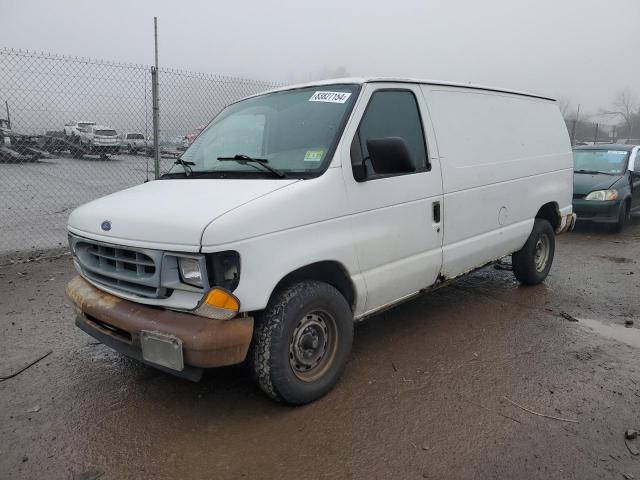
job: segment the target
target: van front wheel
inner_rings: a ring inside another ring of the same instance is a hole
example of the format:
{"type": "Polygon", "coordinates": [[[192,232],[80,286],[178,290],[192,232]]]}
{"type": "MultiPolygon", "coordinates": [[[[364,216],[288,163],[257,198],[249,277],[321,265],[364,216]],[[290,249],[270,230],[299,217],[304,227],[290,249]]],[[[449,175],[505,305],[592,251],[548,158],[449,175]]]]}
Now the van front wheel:
{"type": "Polygon", "coordinates": [[[353,319],[351,310],[345,298],[332,285],[316,281],[304,281],[292,285],[275,294],[264,311],[257,317],[251,349],[250,362],[255,379],[262,390],[272,399],[295,405],[305,404],[320,398],[332,389],[344,369],[353,339],[353,319]]]}
{"type": "Polygon", "coordinates": [[[547,277],[553,261],[555,250],[555,233],[552,227],[548,221],[540,218],[536,218],[530,235],[522,249],[512,254],[512,263],[514,275],[519,282],[526,285],[535,285],[540,283],[547,277]]]}

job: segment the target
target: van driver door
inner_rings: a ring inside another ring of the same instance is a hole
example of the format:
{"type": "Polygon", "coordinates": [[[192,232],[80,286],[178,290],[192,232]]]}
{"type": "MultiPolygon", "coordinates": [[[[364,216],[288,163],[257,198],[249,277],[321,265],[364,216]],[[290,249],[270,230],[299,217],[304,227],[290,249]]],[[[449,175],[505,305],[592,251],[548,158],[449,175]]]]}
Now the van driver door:
{"type": "Polygon", "coordinates": [[[363,314],[371,312],[417,292],[435,283],[441,270],[442,262],[443,215],[442,206],[443,195],[440,168],[433,131],[421,90],[416,85],[401,83],[367,83],[346,129],[341,151],[342,167],[352,222],[353,236],[361,272],[366,283],[367,297],[363,314]],[[376,171],[368,151],[368,143],[372,149],[377,139],[402,139],[414,167],[413,171],[394,173],[376,171]],[[353,165],[361,165],[365,167],[354,175],[353,165]]]}

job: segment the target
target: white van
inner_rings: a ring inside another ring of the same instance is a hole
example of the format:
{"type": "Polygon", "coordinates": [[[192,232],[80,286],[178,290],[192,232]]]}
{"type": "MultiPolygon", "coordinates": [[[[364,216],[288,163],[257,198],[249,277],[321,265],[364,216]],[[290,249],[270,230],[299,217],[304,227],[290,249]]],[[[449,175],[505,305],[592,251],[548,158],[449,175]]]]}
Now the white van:
{"type": "Polygon", "coordinates": [[[109,346],[168,372],[197,381],[202,369],[248,361],[262,390],[271,398],[293,404],[308,403],[329,391],[340,376],[352,345],[353,323],[511,254],[515,277],[523,284],[538,284],[546,278],[554,257],[554,235],[572,228],[572,153],[565,125],[554,99],[499,89],[439,82],[389,79],[345,79],[275,90],[231,104],[210,123],[163,178],[122,191],[78,207],[68,218],[70,245],[79,275],[68,284],[67,293],[78,311],[77,326],[109,346]]]}

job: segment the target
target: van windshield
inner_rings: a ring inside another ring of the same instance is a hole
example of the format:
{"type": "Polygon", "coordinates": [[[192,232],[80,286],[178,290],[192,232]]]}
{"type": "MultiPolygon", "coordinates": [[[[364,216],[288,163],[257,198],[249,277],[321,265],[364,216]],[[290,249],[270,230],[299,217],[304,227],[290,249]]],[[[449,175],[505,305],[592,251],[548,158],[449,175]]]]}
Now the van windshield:
{"type": "MultiPolygon", "coordinates": [[[[265,161],[267,165],[288,177],[307,178],[321,174],[325,169],[357,95],[358,85],[327,85],[270,93],[247,99],[231,105],[222,111],[202,132],[180,158],[190,166],[190,176],[201,174],[230,174],[243,176],[249,173],[260,177],[269,176],[273,173],[254,162],[219,160],[242,156],[265,161]]],[[[170,176],[184,173],[183,165],[177,165],[169,172],[170,176]]]]}
{"type": "Polygon", "coordinates": [[[573,150],[574,167],[574,171],[578,173],[597,173],[614,174],[618,175],[624,173],[629,152],[622,150],[610,150],[598,149],[586,150],[573,150]]]}

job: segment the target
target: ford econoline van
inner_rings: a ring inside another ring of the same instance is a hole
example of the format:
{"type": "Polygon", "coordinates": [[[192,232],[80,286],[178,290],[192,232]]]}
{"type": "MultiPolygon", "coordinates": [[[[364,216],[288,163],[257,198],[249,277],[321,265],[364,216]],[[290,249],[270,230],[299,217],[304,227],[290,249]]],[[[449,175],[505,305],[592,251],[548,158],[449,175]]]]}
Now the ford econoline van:
{"type": "Polygon", "coordinates": [[[555,101],[538,95],[461,84],[393,79],[348,79],[280,89],[253,96],[228,106],[205,127],[166,176],[94,201],[73,210],[68,221],[70,247],[78,274],[67,286],[67,293],[77,311],[77,326],[110,347],[160,369],[196,381],[204,369],[247,361],[261,389],[271,398],[291,404],[304,404],[320,397],[333,387],[345,366],[352,342],[354,323],[511,254],[514,275],[524,285],[543,282],[553,263],[555,234],[571,229],[575,219],[572,212],[573,162],[567,130],[555,101]]]}

